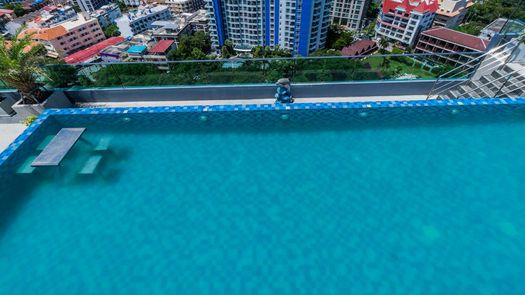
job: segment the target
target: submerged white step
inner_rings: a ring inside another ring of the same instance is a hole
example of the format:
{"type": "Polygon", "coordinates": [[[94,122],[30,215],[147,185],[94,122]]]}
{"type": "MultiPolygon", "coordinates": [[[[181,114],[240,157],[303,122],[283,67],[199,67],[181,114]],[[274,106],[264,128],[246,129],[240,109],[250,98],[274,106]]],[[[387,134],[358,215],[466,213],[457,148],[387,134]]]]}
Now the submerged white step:
{"type": "Polygon", "coordinates": [[[102,155],[94,155],[88,158],[88,159],[79,173],[80,174],[85,174],[83,175],[89,174],[93,174],[102,159],[102,155]]]}
{"type": "Polygon", "coordinates": [[[104,137],[102,138],[101,138],[95,147],[94,151],[106,151],[110,148],[109,147],[111,141],[111,137],[104,137]]]}
{"type": "Polygon", "coordinates": [[[17,170],[16,173],[19,174],[30,174],[37,168],[30,165],[35,160],[36,156],[31,156],[27,158],[17,170]]]}

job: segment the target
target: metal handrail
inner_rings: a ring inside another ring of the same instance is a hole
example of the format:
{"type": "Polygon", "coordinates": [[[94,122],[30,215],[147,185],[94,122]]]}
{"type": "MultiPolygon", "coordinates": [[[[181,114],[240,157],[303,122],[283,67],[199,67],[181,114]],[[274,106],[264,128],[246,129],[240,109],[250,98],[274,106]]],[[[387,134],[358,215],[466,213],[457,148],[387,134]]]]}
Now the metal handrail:
{"type": "MultiPolygon", "coordinates": [[[[491,81],[491,83],[498,81],[502,79],[503,79],[506,81],[508,81],[512,75],[513,75],[524,70],[525,70],[525,68],[523,68],[514,71],[496,79],[491,81]]],[[[469,94],[486,86],[490,84],[490,83],[485,83],[476,88],[471,90],[472,91],[461,93],[459,93],[457,98],[459,98],[462,96],[466,97],[469,94]]],[[[496,95],[502,90],[500,89],[497,93],[496,91],[496,95]]],[[[504,82],[502,86],[503,89],[503,87],[506,82],[504,82]]]]}
{"type": "Polygon", "coordinates": [[[88,63],[66,64],[42,64],[39,66],[52,67],[79,66],[86,67],[96,65],[130,65],[134,64],[149,65],[162,64],[160,65],[171,64],[198,63],[214,63],[237,62],[266,61],[300,61],[317,60],[340,59],[374,58],[389,57],[408,57],[445,55],[443,56],[452,55],[457,55],[459,54],[476,56],[480,55],[480,52],[448,52],[446,53],[422,53],[400,54],[388,54],[366,55],[340,56],[319,56],[297,57],[258,58],[244,58],[222,59],[196,60],[184,60],[162,61],[146,61],[124,62],[110,62],[88,63]]]}
{"type": "MultiPolygon", "coordinates": [[[[439,78],[443,77],[454,71],[463,67],[467,67],[470,63],[476,62],[481,59],[490,54],[492,54],[502,48],[504,48],[512,42],[514,41],[510,41],[506,43],[494,48],[490,50],[478,57],[462,65],[461,67],[455,68],[446,73],[443,74],[438,77],[439,78]]],[[[456,74],[458,74],[468,69],[465,69],[456,74]]],[[[447,78],[452,78],[453,76],[449,77],[447,78]]]]}
{"type": "MultiPolygon", "coordinates": [[[[458,75],[463,73],[468,70],[472,70],[475,66],[475,64],[473,68],[471,65],[473,63],[479,63],[483,59],[490,55],[497,59],[493,62],[498,62],[497,57],[501,54],[505,54],[510,51],[510,53],[504,58],[507,58],[511,55],[513,50],[518,46],[520,41],[524,38],[524,35],[520,35],[520,36],[485,53],[477,58],[470,61],[461,66],[441,75],[437,78],[427,96],[427,100],[428,99],[437,93],[447,91],[454,87],[460,86],[466,82],[460,84],[456,84],[449,87],[448,86],[457,81],[448,81],[444,84],[436,87],[439,81],[444,78],[451,79],[458,75]],[[455,71],[462,68],[462,70],[449,77],[445,77],[455,71]],[[509,44],[517,44],[509,49],[508,47],[509,44]]],[[[490,65],[490,64],[483,66],[485,67],[490,65]]]]}
{"type": "MultiPolygon", "coordinates": [[[[434,84],[434,86],[431,90],[429,94],[429,96],[433,95],[433,92],[441,92],[446,91],[453,87],[455,87],[460,85],[462,84],[456,85],[454,85],[445,89],[442,88],[444,88],[451,84],[455,82],[456,81],[447,81],[447,82],[442,85],[441,85],[436,88],[434,84]]],[[[478,69],[476,70],[480,70],[492,67],[494,64],[498,64],[502,61],[496,60],[494,60],[478,69]]],[[[501,57],[505,58],[509,56],[510,54],[509,55],[503,56],[501,57]]],[[[454,77],[447,77],[447,79],[451,79],[454,77]]],[[[507,52],[499,52],[501,53],[497,53],[495,54],[505,53],[507,52]]],[[[440,78],[437,78],[439,79],[435,82],[438,82],[440,78]]],[[[495,57],[498,58],[500,57],[495,57]]]]}

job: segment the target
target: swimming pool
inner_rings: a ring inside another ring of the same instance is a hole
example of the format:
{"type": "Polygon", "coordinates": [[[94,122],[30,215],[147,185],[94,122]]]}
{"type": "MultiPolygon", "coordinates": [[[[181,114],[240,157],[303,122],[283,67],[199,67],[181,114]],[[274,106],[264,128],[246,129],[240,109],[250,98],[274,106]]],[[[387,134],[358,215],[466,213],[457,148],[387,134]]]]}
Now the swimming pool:
{"type": "Polygon", "coordinates": [[[525,178],[525,99],[437,102],[401,102],[236,106],[50,110],[0,157],[0,274],[0,294],[440,294],[525,294],[525,178]],[[46,141],[64,127],[88,128],[58,168],[38,168],[29,174],[16,173],[27,159],[38,154],[46,141]],[[79,174],[93,155],[102,159],[93,174],[79,174]]]}

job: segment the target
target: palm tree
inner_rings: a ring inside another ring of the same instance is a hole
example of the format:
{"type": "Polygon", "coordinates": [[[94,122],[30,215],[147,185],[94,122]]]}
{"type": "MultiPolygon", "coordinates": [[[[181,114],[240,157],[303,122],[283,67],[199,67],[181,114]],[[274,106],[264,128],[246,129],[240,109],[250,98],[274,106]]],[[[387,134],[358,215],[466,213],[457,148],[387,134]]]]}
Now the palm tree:
{"type": "Polygon", "coordinates": [[[2,37],[0,37],[0,79],[8,85],[17,89],[21,96],[23,104],[35,104],[40,102],[45,98],[45,94],[41,87],[43,84],[38,82],[38,76],[46,75],[40,66],[44,61],[44,47],[40,44],[35,45],[31,39],[31,35],[26,35],[19,38],[19,31],[11,41],[7,41],[2,37]]]}

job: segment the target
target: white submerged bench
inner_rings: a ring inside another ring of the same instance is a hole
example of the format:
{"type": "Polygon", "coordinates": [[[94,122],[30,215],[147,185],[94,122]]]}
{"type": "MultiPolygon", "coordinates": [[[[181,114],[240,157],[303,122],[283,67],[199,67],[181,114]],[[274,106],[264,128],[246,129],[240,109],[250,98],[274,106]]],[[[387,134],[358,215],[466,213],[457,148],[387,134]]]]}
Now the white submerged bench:
{"type": "Polygon", "coordinates": [[[62,128],[57,134],[45,147],[42,151],[31,164],[32,167],[53,166],[58,166],[70,150],[82,135],[86,128],[62,128]]]}

